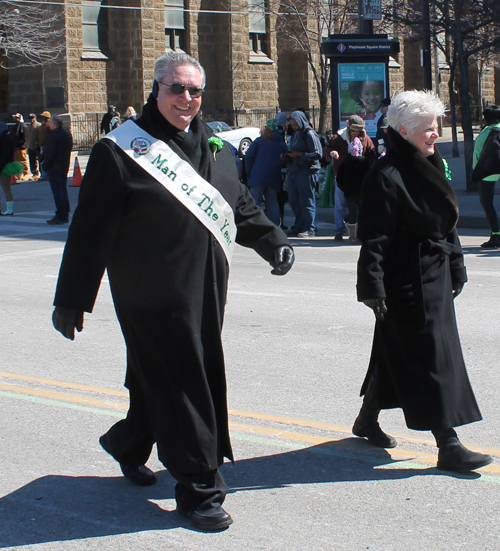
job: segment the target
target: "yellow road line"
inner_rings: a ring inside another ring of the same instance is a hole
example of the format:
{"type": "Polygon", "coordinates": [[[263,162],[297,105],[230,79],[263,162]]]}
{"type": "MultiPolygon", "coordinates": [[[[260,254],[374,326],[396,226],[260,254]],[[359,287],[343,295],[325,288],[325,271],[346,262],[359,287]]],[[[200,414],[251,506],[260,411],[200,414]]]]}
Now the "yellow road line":
{"type": "Polygon", "coordinates": [[[78,390],[95,392],[97,393],[121,397],[128,397],[129,393],[126,391],[116,391],[109,389],[78,384],[67,382],[46,379],[24,375],[20,375],[4,372],[0,372],[0,377],[29,382],[36,382],[47,385],[78,390]]]}
{"type": "MultiPolygon", "coordinates": [[[[128,410],[128,403],[116,402],[94,398],[84,397],[74,394],[14,385],[7,383],[0,383],[0,389],[67,402],[82,404],[91,407],[124,411],[128,410]]],[[[254,420],[279,423],[285,425],[316,429],[343,434],[352,434],[349,427],[328,423],[249,411],[234,409],[228,409],[229,415],[254,420]]],[[[229,425],[242,432],[256,433],[286,440],[316,445],[338,440],[277,429],[248,425],[234,422],[229,425]]],[[[128,398],[128,392],[84,385],[4,372],[0,372],[0,377],[29,382],[36,382],[47,385],[83,391],[88,391],[106,395],[128,398]]],[[[434,447],[434,440],[390,433],[399,440],[434,447]]],[[[500,450],[483,446],[466,445],[469,449],[500,457],[500,450]]],[[[411,452],[412,457],[417,456],[433,458],[427,462],[433,463],[437,459],[434,454],[416,453],[411,452]]],[[[411,453],[398,450],[390,452],[397,458],[399,453],[411,453]]]]}
{"type": "Polygon", "coordinates": [[[116,410],[128,410],[128,404],[86,397],[73,394],[21,386],[8,384],[9,383],[0,383],[0,390],[4,390],[6,391],[52,399],[60,401],[80,404],[93,407],[116,410]]]}

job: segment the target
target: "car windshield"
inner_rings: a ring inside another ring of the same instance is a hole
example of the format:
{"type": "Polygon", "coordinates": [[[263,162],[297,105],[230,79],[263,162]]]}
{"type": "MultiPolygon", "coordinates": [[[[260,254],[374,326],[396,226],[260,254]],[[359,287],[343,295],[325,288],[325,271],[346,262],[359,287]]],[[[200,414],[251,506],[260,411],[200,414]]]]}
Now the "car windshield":
{"type": "Polygon", "coordinates": [[[214,132],[220,132],[229,131],[233,129],[226,123],[221,121],[220,121],[215,121],[213,122],[209,122],[208,125],[214,132]]]}

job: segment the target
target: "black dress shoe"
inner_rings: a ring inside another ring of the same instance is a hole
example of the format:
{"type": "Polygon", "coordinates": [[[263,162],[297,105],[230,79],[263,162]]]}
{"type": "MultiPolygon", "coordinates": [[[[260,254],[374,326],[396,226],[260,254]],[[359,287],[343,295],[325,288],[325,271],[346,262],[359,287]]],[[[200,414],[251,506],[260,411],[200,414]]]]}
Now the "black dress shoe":
{"type": "Polygon", "coordinates": [[[193,527],[199,530],[211,532],[226,530],[233,522],[231,516],[221,507],[212,507],[208,509],[198,509],[194,511],[186,512],[179,508],[177,508],[178,513],[189,520],[193,527]]]}
{"type": "Polygon", "coordinates": [[[441,470],[460,472],[466,472],[475,470],[488,465],[493,461],[492,456],[471,451],[464,447],[457,437],[448,441],[444,446],[440,447],[438,457],[437,468],[441,470]]]}
{"type": "Polygon", "coordinates": [[[143,465],[139,466],[131,466],[120,463],[120,467],[124,476],[130,481],[135,484],[141,486],[149,486],[155,484],[157,480],[157,478],[153,471],[143,465]]]}
{"type": "Polygon", "coordinates": [[[55,217],[47,221],[47,224],[52,225],[63,225],[69,223],[69,219],[66,219],[55,217]]]}
{"type": "Polygon", "coordinates": [[[377,421],[363,425],[359,420],[359,416],[356,420],[352,429],[353,434],[357,436],[366,438],[372,445],[383,448],[396,448],[397,442],[394,438],[382,431],[377,421]]]}
{"type": "MultiPolygon", "coordinates": [[[[131,466],[121,463],[119,463],[123,474],[128,480],[137,485],[144,486],[149,486],[155,484],[157,480],[156,475],[150,469],[143,465],[139,466],[131,466]]],[[[114,458],[114,457],[109,448],[108,444],[105,440],[105,434],[99,438],[99,443],[104,450],[114,458]]]]}

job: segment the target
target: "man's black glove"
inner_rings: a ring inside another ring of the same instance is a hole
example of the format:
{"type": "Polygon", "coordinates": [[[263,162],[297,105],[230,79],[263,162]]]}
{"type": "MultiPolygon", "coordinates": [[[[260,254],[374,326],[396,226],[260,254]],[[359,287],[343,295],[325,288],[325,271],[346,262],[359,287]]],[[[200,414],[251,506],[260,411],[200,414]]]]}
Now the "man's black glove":
{"type": "Polygon", "coordinates": [[[274,259],[271,263],[274,269],[270,272],[274,275],[285,275],[291,268],[294,262],[295,257],[293,249],[289,246],[285,245],[286,246],[281,246],[275,249],[274,254],[274,259]]]}
{"type": "Polygon", "coordinates": [[[74,340],[75,336],[74,328],[76,328],[79,333],[83,330],[84,313],[76,310],[60,307],[55,307],[52,317],[53,324],[56,330],[60,332],[64,336],[70,340],[74,340]]]}
{"type": "Polygon", "coordinates": [[[384,315],[388,310],[384,299],[379,298],[375,299],[368,299],[362,302],[374,311],[375,317],[379,320],[384,320],[384,315]]]}
{"type": "Polygon", "coordinates": [[[453,285],[452,293],[453,295],[453,299],[455,299],[462,291],[464,287],[464,283],[457,283],[453,285]]]}

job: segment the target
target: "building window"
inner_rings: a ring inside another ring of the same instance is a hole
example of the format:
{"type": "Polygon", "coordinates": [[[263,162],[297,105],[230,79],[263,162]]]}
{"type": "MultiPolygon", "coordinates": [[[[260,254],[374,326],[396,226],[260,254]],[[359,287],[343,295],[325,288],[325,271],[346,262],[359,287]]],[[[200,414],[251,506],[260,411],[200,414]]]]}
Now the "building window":
{"type": "Polygon", "coordinates": [[[265,3],[261,0],[249,0],[249,36],[250,62],[273,63],[268,57],[269,53],[269,47],[267,23],[265,3]]]}
{"type": "Polygon", "coordinates": [[[106,6],[108,0],[82,0],[82,19],[83,41],[83,49],[93,51],[106,51],[109,49],[108,36],[108,10],[106,6]]]}
{"type": "Polygon", "coordinates": [[[166,50],[178,51],[176,50],[185,51],[185,31],[184,0],[165,0],[164,4],[165,22],[165,46],[166,50]]]}

